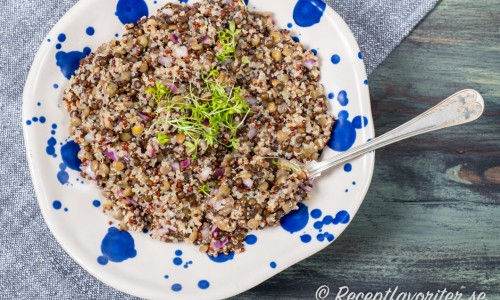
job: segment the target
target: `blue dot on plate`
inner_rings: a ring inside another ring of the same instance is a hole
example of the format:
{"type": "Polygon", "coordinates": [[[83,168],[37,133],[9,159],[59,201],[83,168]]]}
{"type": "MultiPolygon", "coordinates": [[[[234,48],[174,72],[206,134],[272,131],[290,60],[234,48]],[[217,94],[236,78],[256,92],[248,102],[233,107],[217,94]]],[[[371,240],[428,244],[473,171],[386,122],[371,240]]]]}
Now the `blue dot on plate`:
{"type": "Polygon", "coordinates": [[[332,54],[331,61],[333,64],[337,64],[339,63],[341,59],[339,55],[338,54],[334,54],[333,56],[332,54]]]}
{"type": "Polygon", "coordinates": [[[68,210],[68,208],[64,208],[64,211],[67,212],[68,210]]]}
{"type": "Polygon", "coordinates": [[[46,118],[43,116],[42,115],[39,119],[40,123],[45,123],[46,122],[46,118]]]}
{"type": "Polygon", "coordinates": [[[347,94],[348,93],[344,90],[341,90],[338,94],[337,99],[338,101],[341,106],[345,106],[348,105],[349,101],[347,94]]]}
{"type": "Polygon", "coordinates": [[[331,92],[328,94],[328,98],[330,99],[334,99],[334,94],[335,93],[331,92]]]}
{"type": "Polygon", "coordinates": [[[323,222],[319,221],[318,221],[316,222],[315,222],[313,226],[314,228],[319,230],[320,229],[323,227],[323,222]]]}
{"type": "Polygon", "coordinates": [[[301,241],[304,243],[309,243],[311,240],[312,239],[310,235],[309,234],[305,234],[301,236],[300,237],[301,241]]]}
{"type": "Polygon", "coordinates": [[[55,48],[57,49],[61,49],[62,47],[63,46],[59,43],[57,44],[56,44],[55,48]]]}
{"type": "Polygon", "coordinates": [[[353,180],[352,185],[356,185],[356,182],[354,181],[353,180]]]}
{"type": "Polygon", "coordinates": [[[62,33],[58,35],[58,41],[60,42],[64,42],[66,39],[66,35],[63,33],[62,33]]]}
{"type": "Polygon", "coordinates": [[[361,52],[358,52],[358,57],[359,59],[363,59],[363,56],[361,52]]]}
{"type": "Polygon", "coordinates": [[[49,38],[46,40],[49,42],[51,42],[51,39],[49,38]]]}
{"type": "Polygon", "coordinates": [[[26,120],[26,124],[29,125],[33,124],[32,123],[32,121],[30,120],[26,120]]]}
{"type": "Polygon", "coordinates": [[[293,24],[292,23],[288,23],[287,26],[288,28],[292,28],[293,24]]]}
{"type": "Polygon", "coordinates": [[[257,237],[255,235],[251,234],[249,235],[247,235],[245,239],[245,243],[249,245],[252,245],[256,243],[257,241],[257,237]]]}
{"type": "Polygon", "coordinates": [[[95,31],[96,30],[92,27],[90,26],[86,28],[86,34],[90,36],[94,35],[95,31]]]}
{"type": "Polygon", "coordinates": [[[51,127],[54,129],[58,128],[57,127],[57,124],[54,123],[54,125],[53,123],[51,127]]]}
{"type": "Polygon", "coordinates": [[[53,135],[57,132],[55,130],[51,130],[51,134],[53,135]]]}
{"type": "Polygon", "coordinates": [[[317,53],[317,50],[315,49],[311,49],[311,51],[316,57],[317,53]]]}
{"type": "Polygon", "coordinates": [[[32,120],[33,122],[37,122],[38,120],[38,118],[37,117],[33,117],[32,120]]]}
{"type": "Polygon", "coordinates": [[[62,206],[62,205],[61,201],[57,200],[54,200],[52,204],[53,208],[57,210],[59,210],[62,206]]]}
{"type": "Polygon", "coordinates": [[[52,86],[56,89],[60,86],[57,84],[55,84],[52,86]]]}
{"type": "Polygon", "coordinates": [[[115,37],[118,37],[120,35],[117,33],[116,32],[115,37]]]}
{"type": "Polygon", "coordinates": [[[368,80],[364,80],[364,84],[367,85],[368,85],[368,80]]]}
{"type": "Polygon", "coordinates": [[[210,284],[207,280],[200,280],[198,283],[198,287],[201,289],[205,289],[209,288],[210,284]]]}
{"type": "Polygon", "coordinates": [[[345,189],[345,193],[346,193],[350,190],[347,189],[345,189]]]}
{"type": "Polygon", "coordinates": [[[178,292],[182,290],[182,288],[181,284],[176,283],[172,285],[171,288],[173,291],[178,292]]]}
{"type": "Polygon", "coordinates": [[[274,261],[270,263],[270,267],[272,268],[276,268],[277,266],[276,261],[275,263],[274,261]]]}
{"type": "Polygon", "coordinates": [[[351,172],[352,170],[352,165],[350,163],[346,163],[344,166],[344,171],[347,172],[351,172]]]}
{"type": "Polygon", "coordinates": [[[180,265],[181,265],[183,261],[182,260],[181,258],[177,257],[176,256],[173,260],[173,262],[174,264],[179,266],[180,265]]]}
{"type": "Polygon", "coordinates": [[[293,35],[292,40],[297,43],[301,41],[300,40],[299,37],[295,36],[294,37],[293,35]]]}
{"type": "Polygon", "coordinates": [[[41,106],[41,102],[37,102],[37,106],[41,106]]]}
{"type": "Polygon", "coordinates": [[[108,258],[107,258],[104,256],[99,256],[97,259],[98,263],[102,265],[106,265],[108,262],[108,258]]]}
{"type": "Polygon", "coordinates": [[[321,217],[322,213],[323,212],[319,209],[313,209],[310,214],[312,218],[317,219],[320,217],[321,217]]]}
{"type": "Polygon", "coordinates": [[[101,204],[102,203],[98,200],[93,200],[92,205],[95,207],[99,207],[101,204]]]}
{"type": "Polygon", "coordinates": [[[183,252],[181,251],[183,250],[176,250],[175,253],[176,256],[181,256],[183,252]]]}
{"type": "Polygon", "coordinates": [[[167,279],[169,278],[169,275],[164,275],[164,278],[167,279]]]}

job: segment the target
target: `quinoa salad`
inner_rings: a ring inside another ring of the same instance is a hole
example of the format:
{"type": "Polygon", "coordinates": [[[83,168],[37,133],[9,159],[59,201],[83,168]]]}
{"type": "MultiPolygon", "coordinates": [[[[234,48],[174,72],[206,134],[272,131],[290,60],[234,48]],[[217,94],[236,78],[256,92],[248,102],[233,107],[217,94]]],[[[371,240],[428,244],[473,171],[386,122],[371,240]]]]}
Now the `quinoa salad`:
{"type": "Polygon", "coordinates": [[[213,256],[244,251],[244,239],[249,231],[279,225],[281,217],[298,208],[297,203],[311,198],[311,183],[304,175],[266,157],[279,157],[301,164],[316,160],[330,137],[334,117],[328,114],[327,102],[320,80],[319,63],[314,54],[292,39],[288,30],[279,28],[273,23],[272,14],[249,11],[243,1],[206,0],[192,5],[168,3],[153,16],[141,19],[135,24],[127,24],[124,35],[100,46],[83,60],[64,93],[64,101],[70,116],[69,134],[80,145],[81,175],[97,184],[106,198],[102,210],[118,221],[120,230],[148,231],[151,237],[164,242],[185,242],[195,244],[200,251],[213,256]]]}

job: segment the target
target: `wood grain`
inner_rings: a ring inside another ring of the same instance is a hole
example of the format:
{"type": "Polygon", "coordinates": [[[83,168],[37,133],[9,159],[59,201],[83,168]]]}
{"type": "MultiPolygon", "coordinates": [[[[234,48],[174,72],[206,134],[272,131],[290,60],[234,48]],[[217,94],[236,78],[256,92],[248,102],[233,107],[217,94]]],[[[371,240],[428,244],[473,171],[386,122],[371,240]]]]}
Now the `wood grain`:
{"type": "Polygon", "coordinates": [[[500,299],[500,4],[499,0],[442,0],[434,10],[369,78],[376,133],[380,135],[417,115],[455,91],[465,88],[475,88],[483,94],[486,106],[485,115],[472,124],[425,135],[377,151],[375,172],[370,190],[360,210],[348,228],[337,241],[326,249],[294,266],[249,291],[239,295],[234,299],[314,299],[316,289],[325,283],[330,286],[332,300],[339,286],[349,285],[351,291],[364,292],[384,291],[398,286],[400,291],[421,292],[443,290],[458,291],[468,296],[474,291],[485,292],[488,299],[500,299]]]}

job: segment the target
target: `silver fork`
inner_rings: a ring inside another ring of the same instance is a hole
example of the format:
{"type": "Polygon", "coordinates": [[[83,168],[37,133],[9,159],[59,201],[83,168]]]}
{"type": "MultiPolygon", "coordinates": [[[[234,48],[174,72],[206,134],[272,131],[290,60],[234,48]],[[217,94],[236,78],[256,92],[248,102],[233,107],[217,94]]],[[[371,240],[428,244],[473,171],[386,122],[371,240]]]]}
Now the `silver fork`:
{"type": "Polygon", "coordinates": [[[301,171],[309,178],[314,178],[320,176],[322,171],[346,162],[354,158],[390,144],[421,134],[453,126],[467,123],[475,120],[481,116],[484,110],[484,102],[482,97],[476,90],[467,89],[457,92],[420,115],[381,136],[361,145],[355,147],[328,160],[318,162],[313,161],[304,165],[297,164],[282,158],[272,157],[266,157],[266,159],[272,159],[272,163],[289,168],[297,172],[301,171]]]}

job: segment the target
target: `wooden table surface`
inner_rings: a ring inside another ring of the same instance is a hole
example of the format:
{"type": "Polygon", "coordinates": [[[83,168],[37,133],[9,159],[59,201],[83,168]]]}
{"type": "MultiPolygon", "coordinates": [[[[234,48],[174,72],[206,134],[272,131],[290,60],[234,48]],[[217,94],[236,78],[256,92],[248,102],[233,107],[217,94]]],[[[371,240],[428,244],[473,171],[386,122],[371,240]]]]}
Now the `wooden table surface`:
{"type": "Polygon", "coordinates": [[[355,292],[384,292],[390,288],[406,292],[436,292],[445,288],[449,291],[462,293],[465,300],[474,292],[484,292],[487,299],[500,299],[500,0],[442,0],[437,6],[369,78],[373,114],[377,137],[422,112],[453,92],[465,88],[474,88],[483,94],[486,107],[483,117],[473,123],[413,138],[377,151],[374,176],[368,193],[359,211],[345,232],[329,247],[237,297],[234,299],[315,299],[316,288],[325,284],[331,289],[329,299],[334,299],[339,287],[344,286],[355,292]]]}

